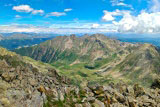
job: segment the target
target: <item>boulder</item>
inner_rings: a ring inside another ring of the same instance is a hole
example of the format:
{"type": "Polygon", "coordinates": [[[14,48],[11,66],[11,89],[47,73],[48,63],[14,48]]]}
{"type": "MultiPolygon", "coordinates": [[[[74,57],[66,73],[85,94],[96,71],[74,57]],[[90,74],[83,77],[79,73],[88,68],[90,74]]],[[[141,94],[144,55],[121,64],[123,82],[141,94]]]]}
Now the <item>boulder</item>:
{"type": "Polygon", "coordinates": [[[8,82],[9,82],[13,81],[16,77],[16,73],[12,72],[4,72],[2,75],[2,79],[8,82]]]}
{"type": "Polygon", "coordinates": [[[75,104],[75,107],[83,107],[82,104],[75,104]]]}
{"type": "Polygon", "coordinates": [[[132,97],[128,97],[128,101],[129,107],[138,107],[136,103],[138,102],[133,98],[132,97]]]}
{"type": "Polygon", "coordinates": [[[117,101],[121,103],[127,102],[126,101],[126,100],[124,96],[120,93],[116,92],[114,95],[117,101]]]}
{"type": "Polygon", "coordinates": [[[93,104],[94,107],[105,107],[105,104],[102,102],[98,100],[95,100],[95,102],[93,104]]]}
{"type": "Polygon", "coordinates": [[[38,84],[38,83],[34,78],[30,78],[29,80],[29,84],[32,86],[37,86],[38,84]]]}
{"type": "Polygon", "coordinates": [[[84,104],[83,102],[83,107],[91,107],[91,104],[89,102],[85,102],[84,104]]]}
{"type": "Polygon", "coordinates": [[[132,86],[128,86],[127,89],[127,93],[132,96],[134,95],[134,90],[132,86]]]}
{"type": "Polygon", "coordinates": [[[87,102],[94,103],[95,101],[95,97],[88,97],[86,100],[87,102]]]}

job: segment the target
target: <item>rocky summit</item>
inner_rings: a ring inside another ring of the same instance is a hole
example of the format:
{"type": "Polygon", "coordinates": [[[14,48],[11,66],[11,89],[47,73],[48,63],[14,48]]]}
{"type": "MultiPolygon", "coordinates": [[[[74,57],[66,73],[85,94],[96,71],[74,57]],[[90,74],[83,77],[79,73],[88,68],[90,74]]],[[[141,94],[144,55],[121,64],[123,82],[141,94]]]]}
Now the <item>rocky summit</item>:
{"type": "Polygon", "coordinates": [[[70,82],[71,80],[63,76],[60,76],[56,70],[51,66],[47,64],[33,60],[27,57],[23,57],[18,55],[3,48],[0,48],[0,69],[1,67],[0,74],[0,106],[5,107],[63,107],[160,107],[160,83],[159,78],[155,80],[150,88],[144,88],[140,85],[136,84],[132,86],[126,84],[122,82],[116,84],[112,83],[106,85],[92,84],[88,83],[86,87],[79,87],[71,85],[70,82]]]}

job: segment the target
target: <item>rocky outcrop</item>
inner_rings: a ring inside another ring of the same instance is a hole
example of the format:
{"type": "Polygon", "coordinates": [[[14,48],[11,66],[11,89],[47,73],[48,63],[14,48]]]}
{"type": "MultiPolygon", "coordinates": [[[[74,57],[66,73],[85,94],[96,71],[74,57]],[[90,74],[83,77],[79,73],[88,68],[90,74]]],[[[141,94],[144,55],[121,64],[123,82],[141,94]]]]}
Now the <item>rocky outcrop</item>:
{"type": "Polygon", "coordinates": [[[45,70],[46,72],[38,71],[40,70],[35,67],[35,64],[33,68],[32,64],[28,63],[25,63],[23,57],[17,55],[6,50],[2,48],[2,49],[0,48],[0,95],[0,107],[42,107],[46,98],[46,90],[52,89],[56,89],[57,90],[64,87],[69,81],[67,78],[59,76],[56,70],[49,68],[45,70]]]}
{"type": "Polygon", "coordinates": [[[55,70],[52,69],[47,71],[50,71],[46,73],[42,73],[38,72],[36,68],[32,68],[32,65],[27,65],[25,66],[30,66],[29,68],[18,66],[15,68],[7,68],[4,73],[1,70],[0,81],[0,87],[3,87],[1,88],[0,89],[0,105],[8,107],[12,105],[14,107],[25,107],[23,106],[30,107],[38,107],[42,106],[46,97],[45,92],[46,94],[46,90],[53,89],[59,89],[60,86],[62,88],[65,83],[67,83],[68,80],[58,75],[55,70]]]}
{"type": "Polygon", "coordinates": [[[136,84],[133,86],[127,86],[127,85],[123,83],[119,83],[117,84],[111,84],[107,86],[93,85],[88,85],[88,87],[82,88],[70,87],[66,87],[61,91],[54,92],[56,91],[54,90],[47,90],[48,95],[48,101],[44,104],[47,106],[61,106],[59,105],[66,107],[159,107],[160,105],[160,89],[145,89],[137,84],[136,84]]]}

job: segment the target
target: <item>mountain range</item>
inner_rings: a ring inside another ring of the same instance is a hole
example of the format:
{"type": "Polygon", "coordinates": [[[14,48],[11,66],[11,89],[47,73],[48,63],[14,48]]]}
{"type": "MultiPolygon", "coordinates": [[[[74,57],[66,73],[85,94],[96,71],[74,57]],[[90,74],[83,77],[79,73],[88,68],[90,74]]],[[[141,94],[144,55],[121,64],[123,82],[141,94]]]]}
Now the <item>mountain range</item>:
{"type": "Polygon", "coordinates": [[[144,85],[145,86],[150,86],[154,79],[159,76],[160,67],[160,57],[158,48],[152,45],[148,44],[135,44],[123,42],[117,41],[119,40],[109,38],[101,34],[95,34],[90,36],[89,35],[85,35],[81,37],[76,37],[75,35],[67,36],[59,36],[51,40],[47,41],[35,46],[22,48],[14,50],[17,53],[23,56],[28,56],[36,60],[39,60],[43,62],[49,63],[59,70],[61,75],[64,75],[76,81],[75,83],[79,85],[85,85],[89,81],[94,84],[96,83],[105,84],[112,81],[116,82],[122,80],[130,84],[134,84],[136,82],[144,85]]]}
{"type": "Polygon", "coordinates": [[[1,46],[10,50],[12,50],[16,48],[24,47],[33,46],[31,45],[41,44],[39,43],[43,42],[47,40],[49,40],[53,38],[54,38],[55,34],[43,34],[27,33],[2,33],[0,36],[0,46],[1,46]]]}

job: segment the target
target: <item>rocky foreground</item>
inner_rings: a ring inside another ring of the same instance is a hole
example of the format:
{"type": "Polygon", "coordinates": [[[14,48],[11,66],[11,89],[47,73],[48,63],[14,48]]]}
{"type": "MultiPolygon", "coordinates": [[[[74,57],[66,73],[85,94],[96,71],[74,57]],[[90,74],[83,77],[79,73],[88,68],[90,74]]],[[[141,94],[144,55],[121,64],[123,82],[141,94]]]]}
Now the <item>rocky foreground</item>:
{"type": "MultiPolygon", "coordinates": [[[[107,86],[93,85],[89,85],[89,83],[87,87],[80,88],[69,85],[66,83],[69,83],[69,80],[63,77],[59,76],[55,70],[49,70],[46,74],[40,73],[34,68],[30,65],[32,69],[28,70],[26,68],[20,67],[15,68],[11,68],[7,71],[1,74],[0,79],[0,105],[6,107],[42,107],[40,106],[49,107],[56,107],[54,106],[61,107],[96,107],[160,107],[160,81],[157,80],[153,85],[153,89],[145,89],[140,86],[137,84],[132,87],[133,86],[127,86],[127,85],[123,83],[115,84],[110,84],[107,86]]],[[[4,64],[3,67],[5,66],[6,62],[2,60],[1,64],[4,64]]]]}
{"type": "Polygon", "coordinates": [[[45,104],[46,107],[57,106],[57,107],[61,106],[68,107],[160,107],[160,89],[157,88],[158,85],[159,87],[160,80],[156,80],[155,84],[154,85],[154,89],[145,89],[140,86],[137,84],[136,83],[133,87],[131,86],[127,86],[126,84],[122,83],[115,84],[111,84],[107,86],[93,85],[92,86],[88,85],[88,87],[82,88],[81,89],[73,87],[66,87],[62,89],[60,94],[58,94],[59,91],[54,89],[50,89],[45,92],[47,96],[48,100],[45,104]]]}
{"type": "Polygon", "coordinates": [[[70,85],[70,80],[65,77],[58,75],[57,71],[41,63],[38,67],[32,60],[28,61],[22,57],[14,53],[8,51],[0,47],[0,107],[43,107],[41,106],[48,107],[160,107],[160,80],[157,79],[153,84],[151,88],[145,89],[137,84],[133,86],[129,86],[122,82],[117,84],[112,83],[107,86],[101,86],[97,84],[93,85],[88,84],[86,87],[78,87],[70,85]]]}

